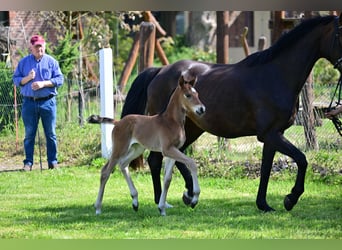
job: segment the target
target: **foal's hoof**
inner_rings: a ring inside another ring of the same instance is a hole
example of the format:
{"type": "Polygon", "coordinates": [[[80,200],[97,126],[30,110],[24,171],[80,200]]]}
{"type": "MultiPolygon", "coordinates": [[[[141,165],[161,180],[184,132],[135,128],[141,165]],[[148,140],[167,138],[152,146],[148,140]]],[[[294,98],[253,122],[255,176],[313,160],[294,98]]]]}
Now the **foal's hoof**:
{"type": "Polygon", "coordinates": [[[184,192],[183,195],[182,199],[185,205],[189,206],[190,204],[191,206],[192,197],[188,196],[187,192],[184,192]]]}
{"type": "Polygon", "coordinates": [[[132,204],[133,210],[137,212],[138,210],[138,205],[136,205],[132,204]]]}
{"type": "Polygon", "coordinates": [[[166,208],[162,209],[158,207],[158,209],[160,213],[161,216],[166,216],[166,211],[165,209],[166,208]]]}
{"type": "Polygon", "coordinates": [[[297,202],[292,201],[289,196],[288,194],[286,197],[285,195],[284,202],[284,206],[287,211],[288,211],[292,210],[294,206],[295,206],[297,202]]]}

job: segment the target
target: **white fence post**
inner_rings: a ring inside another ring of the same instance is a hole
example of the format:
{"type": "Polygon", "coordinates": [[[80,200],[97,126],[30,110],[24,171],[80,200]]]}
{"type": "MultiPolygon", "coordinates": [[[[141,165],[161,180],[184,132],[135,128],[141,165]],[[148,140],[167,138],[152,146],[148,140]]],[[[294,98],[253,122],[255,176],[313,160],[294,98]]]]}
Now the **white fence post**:
{"type": "MultiPolygon", "coordinates": [[[[114,118],[114,112],[113,89],[113,77],[112,48],[104,48],[99,51],[100,85],[100,112],[101,116],[105,116],[107,117],[114,118]]],[[[102,157],[109,159],[111,153],[112,147],[111,132],[112,134],[113,125],[109,124],[101,124],[101,147],[102,157]]]]}

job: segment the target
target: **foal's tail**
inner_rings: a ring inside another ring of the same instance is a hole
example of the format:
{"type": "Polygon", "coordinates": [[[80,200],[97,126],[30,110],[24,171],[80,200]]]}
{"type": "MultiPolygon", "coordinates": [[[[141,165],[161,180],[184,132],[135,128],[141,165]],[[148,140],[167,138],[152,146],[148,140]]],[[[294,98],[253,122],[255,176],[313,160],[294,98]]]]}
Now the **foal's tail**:
{"type": "Polygon", "coordinates": [[[92,115],[90,116],[89,116],[87,120],[89,124],[90,123],[94,124],[107,123],[114,124],[115,120],[111,118],[106,117],[102,117],[98,115],[92,115]]]}

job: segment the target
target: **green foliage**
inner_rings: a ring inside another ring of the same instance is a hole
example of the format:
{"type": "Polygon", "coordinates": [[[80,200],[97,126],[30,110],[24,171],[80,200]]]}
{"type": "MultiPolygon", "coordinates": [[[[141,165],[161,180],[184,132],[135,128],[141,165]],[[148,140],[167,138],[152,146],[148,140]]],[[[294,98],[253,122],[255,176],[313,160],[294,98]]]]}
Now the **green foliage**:
{"type": "Polygon", "coordinates": [[[318,85],[325,85],[334,83],[338,82],[339,74],[338,70],[334,69],[333,65],[325,59],[322,58],[317,61],[313,69],[313,71],[314,83],[318,85]]]}
{"type": "Polygon", "coordinates": [[[178,35],[174,40],[174,41],[170,38],[169,38],[162,40],[161,44],[169,61],[169,62],[173,62],[177,61],[181,59],[188,59],[200,61],[211,62],[215,62],[216,60],[216,55],[215,53],[211,53],[192,47],[190,47],[186,44],[185,39],[185,35],[178,35]]]}
{"type": "MultiPolygon", "coordinates": [[[[14,129],[14,119],[15,109],[13,108],[14,102],[14,86],[12,80],[13,73],[11,69],[7,67],[5,62],[0,62],[0,131],[6,128],[10,130],[14,129]]],[[[19,111],[18,110],[18,115],[20,115],[19,111]]]]}
{"type": "Polygon", "coordinates": [[[95,167],[96,169],[100,169],[106,164],[107,160],[107,159],[100,157],[101,158],[96,158],[92,160],[90,165],[91,167],[95,167]]]}
{"type": "Polygon", "coordinates": [[[51,55],[59,62],[61,70],[65,77],[69,76],[69,75],[74,69],[77,64],[76,64],[79,59],[80,52],[79,49],[80,42],[74,41],[72,38],[73,34],[67,31],[63,39],[60,39],[55,47],[51,48],[47,45],[46,52],[46,53],[51,55]]]}

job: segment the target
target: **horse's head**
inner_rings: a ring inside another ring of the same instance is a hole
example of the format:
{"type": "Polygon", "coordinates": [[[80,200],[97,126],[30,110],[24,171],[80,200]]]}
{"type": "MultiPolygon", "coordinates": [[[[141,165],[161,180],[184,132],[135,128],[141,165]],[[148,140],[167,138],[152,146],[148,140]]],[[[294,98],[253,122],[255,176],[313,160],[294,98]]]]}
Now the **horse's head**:
{"type": "Polygon", "coordinates": [[[332,22],[333,27],[329,26],[329,31],[323,32],[327,35],[327,39],[324,39],[324,44],[326,55],[325,57],[342,73],[342,12],[339,17],[335,17],[334,21],[332,22]]]}
{"type": "Polygon", "coordinates": [[[195,114],[200,116],[204,114],[205,112],[205,107],[198,97],[198,93],[194,87],[196,83],[197,79],[196,77],[189,81],[185,81],[184,77],[185,76],[181,75],[178,82],[178,85],[182,93],[182,98],[180,98],[182,103],[182,105],[186,110],[187,112],[191,112],[195,114]]]}

